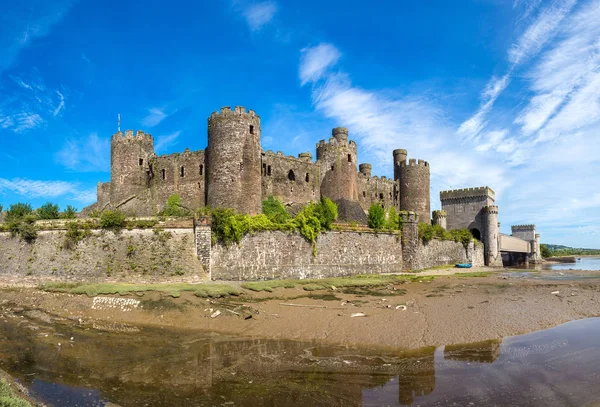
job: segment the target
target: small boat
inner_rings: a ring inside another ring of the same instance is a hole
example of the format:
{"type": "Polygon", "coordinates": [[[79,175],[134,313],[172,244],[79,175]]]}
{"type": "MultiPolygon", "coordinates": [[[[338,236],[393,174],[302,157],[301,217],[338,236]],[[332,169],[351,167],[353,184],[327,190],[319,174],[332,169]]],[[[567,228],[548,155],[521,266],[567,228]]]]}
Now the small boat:
{"type": "Polygon", "coordinates": [[[455,267],[460,268],[471,268],[472,266],[472,264],[470,263],[459,263],[455,264],[455,267]]]}

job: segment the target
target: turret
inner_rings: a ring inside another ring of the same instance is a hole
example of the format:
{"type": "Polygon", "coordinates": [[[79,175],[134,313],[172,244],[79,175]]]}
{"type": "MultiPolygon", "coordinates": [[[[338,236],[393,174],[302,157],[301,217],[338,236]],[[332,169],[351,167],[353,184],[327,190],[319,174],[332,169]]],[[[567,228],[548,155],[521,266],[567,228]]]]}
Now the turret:
{"type": "Polygon", "coordinates": [[[372,165],[368,163],[364,163],[359,165],[359,172],[365,176],[367,177],[371,177],[372,167],[372,165]]]}
{"type": "Polygon", "coordinates": [[[114,134],[111,139],[111,169],[110,198],[112,202],[118,202],[147,188],[153,175],[150,165],[150,158],[154,156],[153,141],[153,137],[139,130],[134,134],[133,130],[126,130],[124,135],[121,131],[114,134]]]}
{"type": "Polygon", "coordinates": [[[218,207],[232,208],[242,213],[256,214],[261,212],[261,173],[260,118],[253,110],[247,111],[244,107],[236,106],[233,111],[228,107],[221,108],[220,112],[213,112],[208,119],[208,145],[206,151],[207,170],[206,175],[206,202],[209,207],[218,207]]]}
{"type": "MultiPolygon", "coordinates": [[[[400,193],[400,210],[417,212],[421,222],[430,223],[430,168],[428,162],[421,160],[410,159],[407,164],[405,161],[400,161],[399,173],[400,193]]],[[[404,156],[399,153],[398,157],[404,156]]]]}
{"type": "Polygon", "coordinates": [[[335,201],[341,199],[352,201],[358,201],[357,166],[357,149],[355,141],[348,141],[348,129],[341,127],[332,129],[332,136],[327,143],[322,139],[317,145],[317,162],[320,166],[321,182],[321,196],[329,198],[335,201]]]}
{"type": "Polygon", "coordinates": [[[407,150],[403,149],[397,149],[393,151],[394,167],[394,180],[399,181],[400,179],[400,168],[402,163],[406,164],[407,156],[407,150]]]}
{"type": "Polygon", "coordinates": [[[447,228],[447,212],[443,210],[436,210],[432,212],[432,224],[434,225],[438,225],[445,229],[447,228]]]}
{"type": "Polygon", "coordinates": [[[488,266],[502,266],[502,260],[499,249],[499,234],[498,211],[498,206],[494,205],[488,205],[483,208],[483,220],[484,224],[482,237],[485,249],[484,252],[485,264],[488,266]]]}

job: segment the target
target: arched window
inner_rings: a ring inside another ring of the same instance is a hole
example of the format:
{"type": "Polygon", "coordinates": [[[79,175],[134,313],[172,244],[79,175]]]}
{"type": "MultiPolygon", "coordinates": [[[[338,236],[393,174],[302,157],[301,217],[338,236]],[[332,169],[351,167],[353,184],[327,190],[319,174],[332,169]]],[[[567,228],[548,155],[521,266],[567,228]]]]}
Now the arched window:
{"type": "Polygon", "coordinates": [[[295,175],[293,171],[294,170],[289,170],[288,175],[288,179],[291,181],[295,181],[295,175]]]}

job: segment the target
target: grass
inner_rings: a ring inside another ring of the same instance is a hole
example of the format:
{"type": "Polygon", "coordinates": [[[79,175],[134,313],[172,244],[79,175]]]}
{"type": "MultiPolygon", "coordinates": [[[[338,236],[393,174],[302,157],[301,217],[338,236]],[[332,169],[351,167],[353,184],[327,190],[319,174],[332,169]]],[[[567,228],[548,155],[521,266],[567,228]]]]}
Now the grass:
{"type": "Polygon", "coordinates": [[[0,407],[32,407],[30,403],[16,396],[15,395],[12,389],[7,382],[0,378],[0,407]]]}
{"type": "Polygon", "coordinates": [[[189,284],[185,283],[163,284],[128,284],[124,283],[112,284],[84,284],[62,283],[47,283],[39,286],[40,290],[52,292],[61,292],[75,294],[85,294],[89,296],[105,295],[109,294],[112,295],[116,294],[123,295],[135,293],[151,292],[160,292],[165,293],[175,298],[179,297],[182,292],[192,292],[198,297],[204,298],[209,297],[213,298],[224,297],[232,295],[236,296],[240,294],[239,290],[231,286],[223,284],[189,284]]]}
{"type": "Polygon", "coordinates": [[[481,272],[475,272],[459,273],[454,274],[458,277],[486,277],[490,275],[492,273],[483,271],[481,272]]]}
{"type": "Polygon", "coordinates": [[[242,283],[242,288],[257,292],[262,291],[272,292],[276,288],[282,287],[289,288],[301,287],[307,291],[311,291],[331,289],[332,286],[340,289],[360,287],[372,287],[418,281],[430,281],[434,279],[434,276],[405,275],[358,275],[350,277],[345,277],[318,279],[294,280],[271,280],[242,283]]]}

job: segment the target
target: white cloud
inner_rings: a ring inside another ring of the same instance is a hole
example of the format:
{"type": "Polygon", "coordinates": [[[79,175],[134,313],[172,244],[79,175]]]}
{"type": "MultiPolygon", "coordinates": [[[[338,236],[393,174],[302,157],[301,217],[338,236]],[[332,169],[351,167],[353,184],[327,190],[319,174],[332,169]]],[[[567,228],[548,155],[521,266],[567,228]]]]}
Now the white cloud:
{"type": "Polygon", "coordinates": [[[316,46],[304,48],[301,52],[302,52],[299,74],[302,85],[320,80],[330,67],[334,66],[338,61],[341,55],[337,48],[330,44],[323,43],[316,46]]]}
{"type": "Polygon", "coordinates": [[[177,131],[172,133],[165,135],[158,136],[155,145],[155,150],[157,153],[161,153],[167,148],[173,146],[176,142],[178,138],[182,131],[177,131]]]}
{"type": "Polygon", "coordinates": [[[14,120],[13,129],[15,132],[20,133],[37,127],[44,122],[44,121],[39,114],[30,112],[25,112],[18,114],[12,118],[14,120]]]}
{"type": "Polygon", "coordinates": [[[252,31],[257,31],[272,20],[277,11],[277,6],[275,2],[269,1],[252,4],[248,6],[243,10],[243,14],[249,26],[252,31]]]}
{"type": "Polygon", "coordinates": [[[142,124],[147,127],[153,127],[157,125],[165,119],[168,115],[164,111],[164,109],[160,108],[152,108],[148,110],[149,114],[142,120],[142,124]]]}
{"type": "Polygon", "coordinates": [[[81,172],[108,172],[110,168],[110,140],[98,137],[97,133],[92,133],[87,138],[81,139],[71,139],[66,141],[62,149],[55,154],[55,159],[58,163],[71,170],[81,172]]]}
{"type": "Polygon", "coordinates": [[[90,204],[96,201],[96,189],[80,189],[80,184],[76,182],[71,182],[56,180],[45,180],[47,181],[15,178],[11,179],[0,178],[0,195],[11,193],[28,199],[43,198],[49,199],[62,197],[85,204],[90,204]]]}
{"type": "Polygon", "coordinates": [[[73,0],[38,1],[30,0],[24,0],[17,2],[4,2],[9,7],[3,7],[2,14],[2,24],[0,24],[0,48],[2,52],[0,56],[0,73],[14,62],[20,51],[28,46],[36,39],[46,36],[55,25],[60,22],[70,9],[74,2],[73,0]]]}
{"type": "Polygon", "coordinates": [[[57,96],[58,94],[60,100],[59,104],[53,112],[53,116],[56,117],[61,112],[64,107],[65,103],[65,99],[63,94],[61,92],[57,91],[56,90],[57,96]]]}

